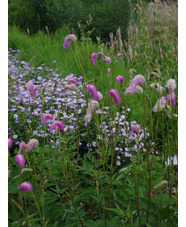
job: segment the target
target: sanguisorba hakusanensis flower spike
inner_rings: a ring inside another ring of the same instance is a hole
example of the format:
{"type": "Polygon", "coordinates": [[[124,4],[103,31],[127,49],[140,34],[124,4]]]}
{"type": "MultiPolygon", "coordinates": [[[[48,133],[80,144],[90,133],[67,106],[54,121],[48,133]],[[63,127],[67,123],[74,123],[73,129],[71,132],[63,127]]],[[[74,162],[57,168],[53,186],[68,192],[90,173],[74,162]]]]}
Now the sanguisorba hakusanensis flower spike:
{"type": "Polygon", "coordinates": [[[97,99],[97,88],[92,84],[88,84],[87,87],[87,91],[90,91],[92,95],[92,99],[95,100],[97,99]]]}
{"type": "Polygon", "coordinates": [[[158,83],[153,83],[149,85],[151,86],[150,87],[155,89],[155,90],[161,94],[163,91],[163,87],[158,83]]]}
{"type": "Polygon", "coordinates": [[[114,98],[116,105],[120,105],[121,101],[120,95],[119,94],[117,90],[116,89],[112,89],[110,90],[109,91],[109,95],[114,98]]]}
{"type": "Polygon", "coordinates": [[[121,58],[122,54],[120,53],[119,52],[116,56],[117,58],[121,58]]]}
{"type": "Polygon", "coordinates": [[[26,146],[26,143],[23,141],[22,140],[19,144],[19,149],[24,150],[26,146]]]}
{"type": "Polygon", "coordinates": [[[12,139],[10,138],[8,138],[8,147],[9,149],[12,145],[12,139]]]}
{"type": "Polygon", "coordinates": [[[42,124],[46,124],[48,120],[53,120],[54,118],[55,117],[51,114],[47,113],[48,114],[43,114],[42,119],[41,117],[41,122],[42,124]]]}
{"type": "Polygon", "coordinates": [[[117,75],[119,76],[115,77],[115,81],[119,83],[124,81],[124,77],[121,75],[117,75]]]}
{"type": "Polygon", "coordinates": [[[167,100],[166,97],[162,96],[164,97],[159,98],[156,103],[154,107],[153,108],[153,112],[157,112],[160,111],[162,105],[163,106],[167,104],[167,100]]]}
{"type": "Polygon", "coordinates": [[[167,94],[166,98],[168,102],[168,104],[172,106],[173,108],[176,104],[176,96],[174,92],[171,92],[167,94]]]}
{"type": "Polygon", "coordinates": [[[57,120],[55,120],[55,122],[54,120],[50,126],[50,131],[56,130],[56,127],[59,132],[59,130],[63,130],[64,129],[64,125],[61,121],[57,120]]]}
{"type": "Polygon", "coordinates": [[[107,56],[104,56],[103,59],[104,62],[111,63],[111,58],[107,56]]]}
{"type": "Polygon", "coordinates": [[[18,164],[21,169],[23,169],[25,166],[25,159],[23,154],[16,154],[15,159],[15,160],[18,164]]]}
{"type": "Polygon", "coordinates": [[[18,188],[21,190],[28,192],[33,189],[32,184],[26,181],[25,182],[21,184],[18,188]]]}
{"type": "Polygon", "coordinates": [[[167,91],[167,93],[169,93],[173,92],[176,88],[176,83],[175,79],[169,79],[167,82],[166,86],[165,87],[167,91]]]}
{"type": "Polygon", "coordinates": [[[30,152],[31,151],[33,147],[37,147],[39,144],[39,143],[37,139],[31,139],[25,146],[25,150],[26,152],[30,152]]]}
{"type": "Polygon", "coordinates": [[[30,92],[31,96],[36,98],[37,97],[40,95],[38,93],[35,89],[35,87],[33,83],[31,82],[33,81],[28,81],[26,84],[26,89],[30,92]]]}
{"type": "Polygon", "coordinates": [[[135,132],[139,132],[141,128],[142,127],[138,124],[136,124],[132,127],[132,131],[135,132]]]}
{"type": "Polygon", "coordinates": [[[103,94],[102,96],[101,92],[97,91],[97,99],[101,100],[102,98],[103,100],[103,94]]]}
{"type": "Polygon", "coordinates": [[[69,83],[76,84],[77,84],[77,80],[73,77],[69,77],[67,80],[68,83],[71,84],[69,83]]]}
{"type": "MultiPolygon", "coordinates": [[[[145,79],[143,75],[136,75],[130,82],[129,86],[125,91],[125,95],[129,94],[130,95],[134,94],[136,92],[136,88],[139,84],[143,84],[145,81],[145,79]]],[[[141,92],[140,90],[139,94],[141,92]]]]}
{"type": "Polygon", "coordinates": [[[111,74],[111,69],[109,67],[107,70],[108,75],[109,74],[111,74]]]}
{"type": "Polygon", "coordinates": [[[91,64],[94,65],[95,65],[95,60],[97,57],[97,53],[93,52],[90,57],[91,59],[91,64]]]}
{"type": "Polygon", "coordinates": [[[75,35],[73,34],[69,34],[69,35],[65,37],[64,42],[63,48],[66,49],[68,49],[69,45],[69,41],[71,40],[72,41],[76,41],[77,39],[75,35]]]}

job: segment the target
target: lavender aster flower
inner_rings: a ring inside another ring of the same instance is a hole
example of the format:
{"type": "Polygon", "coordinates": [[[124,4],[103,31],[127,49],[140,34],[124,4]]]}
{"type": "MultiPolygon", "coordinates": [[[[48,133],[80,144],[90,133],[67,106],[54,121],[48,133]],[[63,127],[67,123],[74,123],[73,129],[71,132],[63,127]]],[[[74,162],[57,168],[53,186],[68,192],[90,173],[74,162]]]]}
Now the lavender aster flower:
{"type": "Polygon", "coordinates": [[[41,117],[41,122],[42,124],[46,124],[47,122],[47,120],[51,120],[55,118],[54,117],[53,115],[48,113],[49,114],[43,114],[42,119],[41,117]]]}
{"type": "Polygon", "coordinates": [[[121,101],[120,96],[117,90],[116,89],[112,89],[110,90],[109,91],[109,95],[113,97],[116,103],[116,105],[120,105],[121,101]]]}
{"type": "Polygon", "coordinates": [[[95,58],[97,58],[97,52],[96,54],[95,52],[91,54],[91,61],[92,65],[95,65],[95,58]]]}
{"type": "Polygon", "coordinates": [[[50,131],[55,130],[57,127],[57,130],[63,130],[64,128],[64,124],[60,121],[56,120],[55,122],[54,120],[50,126],[50,131]]]}
{"type": "Polygon", "coordinates": [[[22,154],[18,154],[15,156],[15,160],[18,164],[21,169],[23,169],[25,166],[25,162],[24,155],[22,154]]]}
{"type": "Polygon", "coordinates": [[[33,189],[32,184],[30,184],[30,183],[26,181],[20,185],[19,188],[20,190],[24,190],[24,191],[28,192],[33,189]]]}

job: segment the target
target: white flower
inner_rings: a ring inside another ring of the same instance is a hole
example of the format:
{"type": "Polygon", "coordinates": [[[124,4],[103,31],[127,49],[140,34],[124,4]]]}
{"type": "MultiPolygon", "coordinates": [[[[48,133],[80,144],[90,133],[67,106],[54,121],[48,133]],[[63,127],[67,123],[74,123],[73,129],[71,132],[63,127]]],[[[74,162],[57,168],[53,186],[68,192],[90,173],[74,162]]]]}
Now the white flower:
{"type": "Polygon", "coordinates": [[[157,92],[162,93],[163,91],[163,87],[158,83],[153,83],[149,85],[151,86],[150,87],[155,89],[157,92]]]}
{"type": "Polygon", "coordinates": [[[174,91],[176,88],[176,83],[175,79],[169,79],[167,82],[166,87],[165,87],[168,91],[169,93],[174,91]]]}

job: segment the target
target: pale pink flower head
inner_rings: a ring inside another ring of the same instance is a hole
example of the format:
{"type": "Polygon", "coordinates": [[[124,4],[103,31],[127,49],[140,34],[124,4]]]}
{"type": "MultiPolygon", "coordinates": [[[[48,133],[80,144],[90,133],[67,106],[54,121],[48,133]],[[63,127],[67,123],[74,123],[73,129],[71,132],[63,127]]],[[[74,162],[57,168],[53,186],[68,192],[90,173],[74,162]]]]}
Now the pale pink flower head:
{"type": "Polygon", "coordinates": [[[56,129],[57,127],[57,130],[63,130],[64,129],[64,125],[61,121],[57,120],[55,122],[54,120],[50,126],[50,131],[52,131],[56,129]]]}
{"type": "Polygon", "coordinates": [[[143,84],[145,81],[145,79],[143,75],[137,75],[131,80],[130,84],[135,84],[137,86],[139,84],[143,84]]]}
{"type": "Polygon", "coordinates": [[[31,96],[36,98],[36,96],[37,98],[39,94],[38,93],[35,89],[35,87],[33,83],[31,82],[33,81],[28,81],[26,84],[26,89],[30,92],[31,96]]]}
{"type": "Polygon", "coordinates": [[[22,150],[24,150],[26,147],[26,143],[23,141],[22,140],[19,144],[19,148],[22,150]]]}
{"type": "Polygon", "coordinates": [[[131,95],[135,93],[136,91],[136,87],[138,86],[134,84],[130,84],[128,88],[126,88],[125,93],[125,95],[129,95],[127,94],[131,95]]]}
{"type": "Polygon", "coordinates": [[[77,80],[73,77],[69,77],[67,80],[68,83],[77,84],[77,80]]]}
{"type": "Polygon", "coordinates": [[[115,77],[115,81],[119,83],[119,82],[123,82],[124,81],[124,77],[121,75],[117,75],[119,76],[115,77]]]}
{"type": "Polygon", "coordinates": [[[68,49],[69,45],[69,41],[71,40],[72,41],[76,41],[77,39],[75,35],[73,34],[69,34],[69,35],[65,37],[64,42],[63,48],[66,49],[68,49]]]}
{"type": "Polygon", "coordinates": [[[30,184],[30,183],[26,181],[20,185],[19,188],[20,190],[24,190],[24,191],[28,192],[33,189],[32,184],[30,184]]]}
{"type": "Polygon", "coordinates": [[[168,90],[168,94],[169,93],[173,92],[176,88],[176,83],[175,79],[170,79],[167,81],[166,88],[168,90]]]}
{"type": "Polygon", "coordinates": [[[87,113],[85,117],[85,122],[88,123],[90,122],[92,118],[92,114],[91,113],[87,113]]]}
{"type": "Polygon", "coordinates": [[[109,90],[109,95],[113,97],[115,101],[116,105],[120,105],[121,101],[120,95],[119,94],[117,90],[116,89],[113,89],[109,90]]]}
{"type": "Polygon", "coordinates": [[[161,107],[167,104],[167,98],[163,96],[159,98],[156,103],[154,107],[153,108],[153,112],[157,112],[160,111],[161,107]]]}
{"type": "Polygon", "coordinates": [[[122,54],[120,53],[119,52],[116,56],[117,58],[121,58],[122,54]]]}
{"type": "Polygon", "coordinates": [[[90,105],[90,106],[92,110],[92,111],[98,108],[99,107],[99,103],[95,100],[92,100],[89,105],[90,105]]]}
{"type": "Polygon", "coordinates": [[[103,94],[102,96],[101,92],[97,91],[97,99],[101,100],[102,98],[103,100],[103,94]]]}
{"type": "Polygon", "coordinates": [[[165,185],[168,187],[168,181],[166,181],[165,185]]]}
{"type": "Polygon", "coordinates": [[[8,147],[9,149],[12,145],[12,139],[10,138],[8,138],[8,147]]]}
{"type": "Polygon", "coordinates": [[[166,98],[168,102],[169,105],[172,105],[173,108],[176,104],[176,96],[174,92],[170,92],[172,93],[167,94],[166,98]]]}
{"type": "Polygon", "coordinates": [[[18,154],[15,156],[15,160],[18,164],[21,169],[23,169],[25,166],[25,162],[24,155],[22,154],[18,154]]]}
{"type": "Polygon", "coordinates": [[[104,56],[103,58],[103,62],[104,61],[108,63],[111,63],[111,58],[107,56],[104,56]]]}
{"type": "Polygon", "coordinates": [[[31,139],[25,146],[25,150],[26,152],[30,152],[31,151],[33,147],[37,147],[39,144],[39,143],[37,139],[31,139]]]}
{"type": "Polygon", "coordinates": [[[97,53],[93,52],[91,55],[91,61],[92,65],[95,65],[95,58],[97,58],[97,53]]]}
{"type": "Polygon", "coordinates": [[[88,84],[87,87],[87,91],[90,91],[92,95],[92,99],[95,100],[97,99],[97,88],[92,84],[88,84]]]}
{"type": "Polygon", "coordinates": [[[139,132],[141,128],[142,127],[138,124],[136,124],[132,127],[132,131],[135,132],[139,132]]]}
{"type": "Polygon", "coordinates": [[[104,57],[105,56],[103,52],[100,52],[98,53],[100,57],[104,57]]]}
{"type": "Polygon", "coordinates": [[[45,115],[44,113],[41,119],[41,123],[43,124],[46,124],[48,120],[50,120],[54,119],[54,116],[52,114],[46,113],[45,115]]]}
{"type": "Polygon", "coordinates": [[[109,74],[111,74],[111,69],[109,67],[107,70],[108,75],[109,74]]]}

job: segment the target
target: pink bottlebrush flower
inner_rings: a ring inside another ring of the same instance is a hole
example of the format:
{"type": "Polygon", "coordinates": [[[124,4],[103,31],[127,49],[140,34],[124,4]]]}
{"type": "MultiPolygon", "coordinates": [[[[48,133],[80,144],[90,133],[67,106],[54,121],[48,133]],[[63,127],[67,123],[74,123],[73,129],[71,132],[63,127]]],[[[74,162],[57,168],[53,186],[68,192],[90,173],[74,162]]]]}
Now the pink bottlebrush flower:
{"type": "Polygon", "coordinates": [[[19,148],[22,150],[24,150],[26,146],[26,143],[23,141],[22,140],[19,144],[19,148]]]}
{"type": "Polygon", "coordinates": [[[30,81],[26,83],[26,89],[30,92],[31,96],[36,98],[36,96],[37,98],[39,94],[38,93],[35,89],[35,87],[33,83],[31,82],[33,81],[30,81]]]}
{"type": "Polygon", "coordinates": [[[100,57],[104,57],[105,56],[103,52],[100,52],[98,53],[100,57]]]}
{"type": "Polygon", "coordinates": [[[121,101],[120,96],[117,90],[116,89],[112,89],[110,90],[109,91],[109,95],[113,97],[116,103],[116,105],[120,105],[121,101]]]}
{"type": "Polygon", "coordinates": [[[142,127],[138,124],[136,124],[132,127],[132,131],[135,132],[139,132],[141,128],[142,127]]]}
{"type": "Polygon", "coordinates": [[[75,84],[71,84],[70,86],[75,92],[77,90],[77,86],[75,84]]]}
{"type": "Polygon", "coordinates": [[[12,145],[12,139],[10,138],[8,138],[8,147],[9,149],[12,145]]]}
{"type": "Polygon", "coordinates": [[[92,65],[95,65],[95,58],[97,58],[97,53],[92,53],[91,56],[91,61],[92,65]]]}
{"type": "Polygon", "coordinates": [[[43,114],[42,119],[41,117],[41,122],[42,124],[46,124],[48,120],[50,120],[54,119],[54,116],[52,114],[46,113],[48,114],[43,114]]]}
{"type": "Polygon", "coordinates": [[[165,182],[167,183],[165,183],[168,188],[168,181],[165,182]]]}
{"type": "Polygon", "coordinates": [[[115,81],[118,82],[123,82],[124,81],[124,77],[121,75],[117,75],[119,76],[115,77],[115,81]]]}
{"type": "Polygon", "coordinates": [[[24,155],[22,154],[18,154],[15,156],[15,160],[18,164],[21,169],[23,169],[25,166],[25,162],[24,155]]]}
{"type": "Polygon", "coordinates": [[[169,105],[172,105],[173,108],[176,104],[176,96],[174,92],[170,92],[172,93],[167,94],[166,98],[168,102],[169,105]]]}
{"type": "Polygon", "coordinates": [[[92,111],[98,108],[99,107],[99,103],[95,100],[92,100],[89,105],[90,105],[90,106],[92,110],[92,111]]]}
{"type": "Polygon", "coordinates": [[[135,84],[137,86],[139,84],[143,84],[145,81],[145,79],[143,75],[137,75],[131,80],[130,84],[135,84]]]}
{"type": "Polygon", "coordinates": [[[103,58],[103,62],[104,61],[108,63],[111,63],[111,58],[107,56],[104,56],[103,58]]]}
{"type": "Polygon", "coordinates": [[[97,88],[92,84],[88,84],[87,87],[87,91],[90,91],[92,95],[92,99],[95,100],[97,99],[97,88]]]}
{"type": "Polygon", "coordinates": [[[117,58],[121,58],[122,54],[120,53],[119,52],[116,56],[117,58]]]}
{"type": "Polygon", "coordinates": [[[63,47],[64,49],[68,49],[69,45],[69,41],[71,40],[72,41],[76,41],[77,39],[75,35],[71,34],[67,36],[66,36],[64,40],[64,44],[63,47]]]}
{"type": "Polygon", "coordinates": [[[97,99],[101,100],[102,98],[103,100],[103,94],[102,96],[101,92],[97,91],[97,99]]]}
{"type": "Polygon", "coordinates": [[[67,82],[70,83],[77,84],[77,80],[73,77],[71,77],[67,79],[67,82]]]}
{"type": "Polygon", "coordinates": [[[109,74],[111,74],[111,69],[109,67],[107,70],[108,75],[109,74]]]}
{"type": "Polygon", "coordinates": [[[129,95],[127,94],[131,95],[135,93],[136,91],[136,87],[138,87],[134,84],[130,84],[128,88],[126,88],[125,93],[125,95],[129,95]]]}
{"type": "Polygon", "coordinates": [[[50,126],[50,131],[52,131],[56,129],[57,127],[57,130],[63,130],[64,129],[64,125],[61,121],[57,120],[55,122],[54,120],[50,126]]]}
{"type": "Polygon", "coordinates": [[[33,189],[32,184],[30,184],[30,183],[26,181],[20,185],[19,188],[20,190],[24,190],[24,191],[28,192],[33,189]]]}
{"type": "Polygon", "coordinates": [[[39,144],[38,140],[36,139],[32,139],[25,145],[23,146],[26,148],[24,148],[26,152],[30,152],[31,151],[33,147],[37,147],[39,144]]]}

